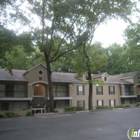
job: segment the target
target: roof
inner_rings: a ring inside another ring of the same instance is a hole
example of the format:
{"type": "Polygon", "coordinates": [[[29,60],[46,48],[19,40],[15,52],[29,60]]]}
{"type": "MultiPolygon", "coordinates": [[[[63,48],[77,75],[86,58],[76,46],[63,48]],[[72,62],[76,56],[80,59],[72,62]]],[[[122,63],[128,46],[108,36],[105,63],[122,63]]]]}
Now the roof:
{"type": "MultiPolygon", "coordinates": [[[[139,71],[136,71],[132,72],[126,73],[115,75],[109,75],[109,77],[107,81],[105,82],[108,84],[131,84],[133,83],[129,82],[123,80],[126,79],[133,78],[138,72],[139,71]]],[[[101,77],[106,73],[102,73],[98,74],[93,74],[92,78],[93,76],[93,78],[97,78],[101,77]]]]}
{"type": "Polygon", "coordinates": [[[92,73],[92,78],[100,78],[104,75],[108,76],[109,77],[108,73],[104,72],[105,73],[93,74],[92,73]]]}
{"type": "Polygon", "coordinates": [[[12,70],[12,74],[10,73],[9,72],[9,71],[4,69],[0,69],[0,80],[4,81],[8,81],[6,80],[11,81],[28,81],[23,75],[24,72],[25,74],[26,70],[12,70]]]}
{"type": "MultiPolygon", "coordinates": [[[[28,81],[24,76],[24,75],[26,72],[26,70],[12,70],[12,74],[9,73],[9,71],[7,71],[4,69],[0,69],[0,80],[3,81],[28,81]]],[[[56,82],[69,83],[83,83],[83,81],[81,80],[76,79],[75,76],[76,78],[76,73],[67,73],[53,72],[52,75],[52,82],[56,82]]]]}
{"type": "Polygon", "coordinates": [[[47,103],[44,97],[33,97],[33,100],[31,101],[31,105],[46,105],[47,103]]]}
{"type": "Polygon", "coordinates": [[[76,79],[77,74],[75,73],[65,73],[57,72],[53,72],[52,75],[52,82],[58,82],[71,83],[83,83],[83,81],[81,80],[76,79]]]}

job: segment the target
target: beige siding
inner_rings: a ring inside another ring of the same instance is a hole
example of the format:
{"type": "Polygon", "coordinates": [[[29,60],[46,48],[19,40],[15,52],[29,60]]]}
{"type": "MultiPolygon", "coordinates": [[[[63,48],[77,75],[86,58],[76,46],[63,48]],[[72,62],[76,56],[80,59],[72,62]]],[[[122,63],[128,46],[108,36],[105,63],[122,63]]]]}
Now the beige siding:
{"type": "Polygon", "coordinates": [[[131,83],[133,83],[133,79],[131,78],[129,79],[125,79],[123,80],[131,83]]]}
{"type": "Polygon", "coordinates": [[[134,85],[136,85],[140,84],[140,78],[137,77],[140,77],[140,71],[139,73],[135,75],[134,80],[134,85]]]}
{"type": "Polygon", "coordinates": [[[71,102],[72,107],[73,106],[77,106],[77,101],[83,101],[81,100],[85,101],[85,109],[88,109],[88,85],[84,85],[84,91],[84,95],[77,95],[77,87],[78,85],[82,85],[84,84],[76,84],[69,86],[70,88],[70,97],[74,97],[73,98],[71,102]]]}
{"type": "Polygon", "coordinates": [[[104,106],[109,106],[109,100],[113,99],[114,101],[115,99],[116,105],[119,105],[120,103],[120,92],[119,85],[103,85],[103,95],[97,95],[96,92],[96,87],[97,86],[93,85],[93,107],[95,108],[97,105],[97,100],[103,100],[104,104],[104,106]],[[115,95],[110,95],[109,92],[109,88],[108,87],[111,86],[115,86],[115,95]]]}
{"type": "Polygon", "coordinates": [[[47,83],[47,72],[46,68],[41,65],[40,65],[36,67],[35,68],[30,70],[29,72],[25,74],[25,77],[29,80],[29,84],[34,84],[36,82],[37,83],[38,82],[42,82],[43,84],[43,82],[47,83]],[[43,71],[43,74],[41,75],[38,73],[40,69],[41,70],[43,71]],[[41,77],[42,77],[42,80],[38,79],[41,77]]]}

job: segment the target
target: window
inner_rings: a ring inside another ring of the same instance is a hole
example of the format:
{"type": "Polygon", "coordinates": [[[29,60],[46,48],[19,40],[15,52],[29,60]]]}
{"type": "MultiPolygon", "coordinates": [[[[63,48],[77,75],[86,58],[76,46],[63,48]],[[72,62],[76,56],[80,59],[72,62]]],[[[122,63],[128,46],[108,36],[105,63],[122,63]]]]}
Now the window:
{"type": "Polygon", "coordinates": [[[109,86],[109,94],[115,94],[115,86],[109,86]]]}
{"type": "Polygon", "coordinates": [[[77,95],[84,95],[84,86],[82,85],[78,85],[77,88],[77,95]]]}
{"type": "Polygon", "coordinates": [[[68,95],[68,86],[67,85],[63,86],[65,85],[54,85],[52,89],[54,97],[67,97],[68,95]]]}
{"type": "Polygon", "coordinates": [[[41,70],[40,69],[38,73],[41,75],[43,74],[43,71],[41,70]]]}
{"type": "Polygon", "coordinates": [[[9,110],[9,103],[1,103],[1,110],[9,110]]]}
{"type": "Polygon", "coordinates": [[[103,95],[103,87],[101,86],[96,86],[96,94],[99,95],[103,95]]]}
{"type": "Polygon", "coordinates": [[[45,90],[43,85],[39,84],[38,84],[34,86],[34,96],[44,96],[45,90]]]}
{"type": "Polygon", "coordinates": [[[117,104],[116,103],[114,99],[110,99],[112,100],[109,100],[109,106],[113,107],[117,104]]]}
{"type": "Polygon", "coordinates": [[[14,85],[6,85],[6,97],[13,97],[14,89],[14,85]]]}
{"type": "Polygon", "coordinates": [[[104,80],[105,81],[107,81],[107,77],[105,75],[104,80]]]}
{"type": "Polygon", "coordinates": [[[83,100],[79,100],[81,101],[77,101],[77,106],[85,108],[85,101],[83,100]]]}
{"type": "Polygon", "coordinates": [[[102,100],[97,100],[97,106],[104,106],[104,101],[102,100]]]}

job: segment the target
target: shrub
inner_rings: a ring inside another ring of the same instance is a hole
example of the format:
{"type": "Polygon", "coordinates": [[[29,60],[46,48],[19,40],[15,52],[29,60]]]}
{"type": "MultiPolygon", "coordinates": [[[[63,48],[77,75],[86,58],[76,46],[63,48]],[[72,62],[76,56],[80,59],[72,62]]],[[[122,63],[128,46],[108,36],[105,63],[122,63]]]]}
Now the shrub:
{"type": "Polygon", "coordinates": [[[116,105],[118,106],[114,106],[114,108],[124,108],[124,106],[122,105],[116,105]]]}
{"type": "Polygon", "coordinates": [[[13,112],[6,112],[5,115],[9,118],[15,117],[15,113],[13,112]]]}
{"type": "Polygon", "coordinates": [[[108,109],[110,107],[104,106],[96,106],[96,109],[108,109]]]}
{"type": "Polygon", "coordinates": [[[73,106],[68,106],[64,108],[65,112],[70,112],[75,111],[75,107],[73,106]]]}
{"type": "Polygon", "coordinates": [[[74,110],[79,111],[83,111],[85,109],[82,107],[78,106],[74,108],[76,109],[74,110]]]}
{"type": "Polygon", "coordinates": [[[28,112],[27,111],[26,116],[32,116],[32,112],[28,112]]]}
{"type": "Polygon", "coordinates": [[[124,108],[128,108],[132,106],[131,105],[125,104],[123,106],[124,108]]]}
{"type": "Polygon", "coordinates": [[[6,118],[8,117],[4,114],[0,114],[0,118],[6,118]]]}

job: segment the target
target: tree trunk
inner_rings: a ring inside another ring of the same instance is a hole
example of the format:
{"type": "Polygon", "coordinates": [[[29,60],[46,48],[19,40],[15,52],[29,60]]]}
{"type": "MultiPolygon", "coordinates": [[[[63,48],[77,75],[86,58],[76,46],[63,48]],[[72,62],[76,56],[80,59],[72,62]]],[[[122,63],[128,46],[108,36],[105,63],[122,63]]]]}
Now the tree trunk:
{"type": "Polygon", "coordinates": [[[91,72],[88,72],[88,76],[89,84],[89,100],[88,98],[89,104],[89,108],[88,106],[89,110],[93,110],[92,99],[92,92],[93,94],[92,87],[92,83],[91,79],[92,81],[91,72]]]}
{"type": "Polygon", "coordinates": [[[49,95],[50,103],[50,112],[54,112],[54,99],[52,91],[52,72],[50,67],[50,63],[47,63],[47,70],[48,84],[49,95]]]}

